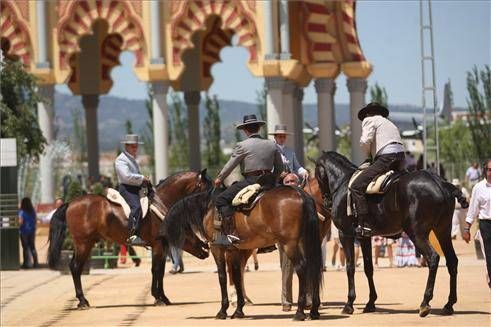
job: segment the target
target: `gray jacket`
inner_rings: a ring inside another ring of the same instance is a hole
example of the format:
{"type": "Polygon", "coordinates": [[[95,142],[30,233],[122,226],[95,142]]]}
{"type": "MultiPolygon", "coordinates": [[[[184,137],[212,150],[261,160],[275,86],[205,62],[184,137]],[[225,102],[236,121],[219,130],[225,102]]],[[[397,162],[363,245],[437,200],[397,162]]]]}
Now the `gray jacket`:
{"type": "Polygon", "coordinates": [[[135,159],[128,152],[124,151],[115,159],[115,168],[117,175],[119,184],[124,184],[136,186],[141,186],[143,181],[144,177],[140,172],[139,166],[135,159]]]}
{"type": "Polygon", "coordinates": [[[263,139],[257,134],[253,134],[244,141],[237,143],[229,160],[218,175],[218,178],[223,181],[233,170],[236,166],[240,164],[242,174],[259,170],[265,170],[272,171],[275,175],[279,175],[283,170],[283,164],[281,156],[275,143],[271,140],[263,139]]]}

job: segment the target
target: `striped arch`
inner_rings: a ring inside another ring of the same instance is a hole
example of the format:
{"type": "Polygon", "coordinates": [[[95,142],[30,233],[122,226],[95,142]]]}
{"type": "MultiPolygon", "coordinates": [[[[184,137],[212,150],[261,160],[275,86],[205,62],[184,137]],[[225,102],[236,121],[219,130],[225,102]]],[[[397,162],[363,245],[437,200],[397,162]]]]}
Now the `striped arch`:
{"type": "Polygon", "coordinates": [[[302,3],[305,20],[304,19],[303,30],[304,36],[309,41],[307,45],[308,49],[307,52],[308,58],[311,62],[322,63],[336,62],[332,49],[334,44],[337,42],[335,37],[330,34],[327,27],[329,20],[333,18],[334,14],[325,5],[325,1],[319,0],[309,0],[302,3]]]}
{"type": "Polygon", "coordinates": [[[32,44],[26,23],[22,19],[20,14],[18,14],[13,1],[0,1],[0,36],[8,40],[10,44],[10,47],[6,56],[13,56],[17,57],[26,65],[30,65],[32,54],[32,44]]]}
{"type": "Polygon", "coordinates": [[[58,43],[60,48],[59,57],[61,69],[68,69],[70,56],[74,53],[80,51],[78,43],[81,36],[92,33],[91,25],[98,19],[102,19],[108,22],[108,34],[119,34],[123,41],[122,50],[129,50],[134,52],[136,57],[136,67],[143,66],[146,50],[143,30],[140,18],[134,13],[132,8],[127,1],[107,0],[82,0],[71,2],[63,17],[61,17],[58,26],[58,43]]]}
{"type": "Polygon", "coordinates": [[[344,40],[345,50],[344,52],[348,54],[350,58],[345,58],[345,61],[356,62],[365,61],[365,57],[361,49],[357,33],[356,23],[355,16],[355,9],[356,4],[354,0],[347,0],[338,4],[341,6],[341,12],[338,16],[338,26],[340,26],[341,33],[340,37],[344,40]]]}
{"type": "Polygon", "coordinates": [[[220,52],[223,47],[231,45],[231,40],[234,33],[232,30],[228,29],[224,31],[220,27],[220,19],[217,18],[213,23],[209,33],[204,37],[202,45],[202,75],[205,77],[211,77],[211,66],[215,63],[220,61],[220,52]]]}
{"type": "Polygon", "coordinates": [[[248,49],[250,56],[249,61],[257,61],[257,56],[258,36],[255,24],[251,14],[248,9],[244,7],[241,1],[235,0],[195,0],[180,3],[174,2],[173,7],[173,12],[171,29],[172,33],[172,59],[174,64],[178,65],[182,63],[181,56],[185,50],[194,47],[191,38],[193,33],[198,30],[205,30],[206,26],[205,22],[207,17],[211,15],[216,15],[220,17],[222,22],[220,29],[224,31],[230,30],[239,37],[238,45],[248,49]]]}

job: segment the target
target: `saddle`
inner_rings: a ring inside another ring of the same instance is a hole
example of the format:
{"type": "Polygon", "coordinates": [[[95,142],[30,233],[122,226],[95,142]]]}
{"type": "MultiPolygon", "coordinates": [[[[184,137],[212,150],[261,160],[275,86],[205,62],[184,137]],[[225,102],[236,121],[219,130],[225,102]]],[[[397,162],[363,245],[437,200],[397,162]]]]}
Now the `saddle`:
{"type": "Polygon", "coordinates": [[[263,195],[265,190],[260,184],[256,183],[257,184],[252,184],[245,187],[237,193],[232,202],[232,206],[238,211],[249,211],[253,209],[256,204],[263,195]]]}
{"type": "MultiPolygon", "coordinates": [[[[125,214],[126,218],[129,219],[130,211],[130,207],[126,201],[121,195],[118,191],[112,188],[108,188],[106,196],[109,201],[113,203],[121,205],[125,214]]],[[[149,208],[153,212],[163,221],[166,215],[153,204],[149,204],[149,200],[145,192],[140,192],[140,203],[142,210],[142,219],[146,218],[149,208]]]]}
{"type": "MultiPolygon", "coordinates": [[[[390,188],[393,184],[397,182],[401,176],[407,173],[406,171],[397,171],[391,170],[383,174],[376,176],[369,184],[366,189],[365,194],[370,195],[382,195],[386,193],[390,188]]],[[[350,179],[348,186],[347,206],[347,210],[348,216],[352,214],[352,203],[350,193],[350,188],[352,184],[359,176],[364,170],[357,170],[350,179]]]]}

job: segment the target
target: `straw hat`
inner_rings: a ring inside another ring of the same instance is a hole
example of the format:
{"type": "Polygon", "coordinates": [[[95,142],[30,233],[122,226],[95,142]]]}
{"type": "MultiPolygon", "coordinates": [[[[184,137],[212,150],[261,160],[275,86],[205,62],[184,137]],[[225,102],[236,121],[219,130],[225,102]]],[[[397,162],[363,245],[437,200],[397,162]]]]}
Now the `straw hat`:
{"type": "Polygon", "coordinates": [[[289,135],[293,134],[287,131],[287,126],[284,124],[276,124],[274,128],[274,132],[268,133],[270,135],[275,135],[280,134],[285,135],[289,135]]]}
{"type": "Polygon", "coordinates": [[[123,144],[142,144],[144,143],[139,141],[139,136],[136,134],[127,134],[123,140],[120,142],[123,144]]]}

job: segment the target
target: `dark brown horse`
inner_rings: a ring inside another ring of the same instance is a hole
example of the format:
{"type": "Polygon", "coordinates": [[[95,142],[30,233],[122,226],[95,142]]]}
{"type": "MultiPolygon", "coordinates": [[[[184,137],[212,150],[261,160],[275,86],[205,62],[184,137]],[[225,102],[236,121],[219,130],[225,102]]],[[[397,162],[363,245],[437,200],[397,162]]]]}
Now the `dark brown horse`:
{"type": "MultiPolygon", "coordinates": [[[[452,217],[456,198],[464,208],[468,205],[459,190],[439,177],[427,171],[416,171],[401,176],[389,189],[383,197],[377,195],[368,197],[370,214],[373,220],[374,235],[388,236],[397,234],[404,230],[408,235],[422,254],[427,258],[429,271],[425,293],[419,311],[421,317],[428,315],[431,307],[429,303],[433,296],[433,292],[439,260],[439,256],[435,250],[430,244],[429,233],[433,230],[444,253],[450,278],[450,290],[447,304],[443,308],[442,313],[449,315],[454,313],[453,306],[457,300],[457,293],[456,286],[458,261],[452,244],[451,235],[452,217]]],[[[348,281],[348,300],[343,309],[343,313],[353,314],[353,303],[356,297],[354,281],[355,266],[354,261],[354,217],[347,215],[347,201],[348,181],[357,168],[348,159],[335,152],[324,152],[316,162],[316,174],[325,201],[332,209],[332,220],[340,232],[340,238],[345,252],[348,281]]],[[[377,295],[373,279],[373,272],[371,238],[360,239],[363,256],[365,273],[367,277],[370,291],[369,300],[365,307],[364,312],[375,312],[375,302],[377,295]]]]}
{"type": "MultiPolygon", "coordinates": [[[[322,281],[322,268],[318,218],[314,202],[305,192],[298,188],[280,186],[266,192],[251,211],[246,214],[238,211],[233,218],[239,236],[242,241],[236,248],[226,248],[219,246],[210,246],[217,266],[222,298],[220,311],[216,315],[216,319],[226,319],[229,305],[227,289],[226,257],[231,261],[233,279],[237,294],[237,307],[231,318],[243,318],[244,297],[242,292],[243,278],[241,265],[244,254],[249,255],[251,250],[268,246],[279,243],[294,264],[299,280],[299,288],[298,309],[293,319],[303,320],[307,317],[304,313],[306,298],[306,290],[311,291],[313,300],[310,315],[312,319],[319,319],[318,309],[320,304],[319,291],[322,281]]],[[[182,243],[187,230],[192,229],[211,242],[214,234],[213,219],[217,213],[212,200],[212,190],[189,196],[178,202],[171,208],[162,226],[161,235],[167,239],[170,245],[180,247],[182,243]]]]}
{"type": "MultiPolygon", "coordinates": [[[[128,221],[121,206],[110,202],[105,197],[97,195],[83,195],[60,207],[54,214],[50,224],[48,263],[53,270],[57,265],[67,226],[72,237],[75,249],[73,258],[70,263],[70,268],[74,283],[76,295],[79,301],[78,308],[85,308],[90,306],[84,295],[81,282],[81,273],[84,265],[90,256],[91,250],[95,243],[101,239],[107,240],[121,244],[125,243],[128,236],[128,221]]],[[[168,251],[168,246],[165,239],[157,238],[161,223],[160,219],[151,210],[142,221],[141,236],[149,245],[152,249],[152,285],[151,290],[156,305],[171,304],[164,293],[163,280],[165,269],[165,261],[168,251]]],[[[167,208],[183,197],[210,187],[211,181],[204,170],[200,172],[183,172],[172,175],[157,185],[155,194],[167,208]]],[[[208,246],[189,231],[183,243],[183,249],[196,257],[203,259],[209,256],[208,246]]]]}

